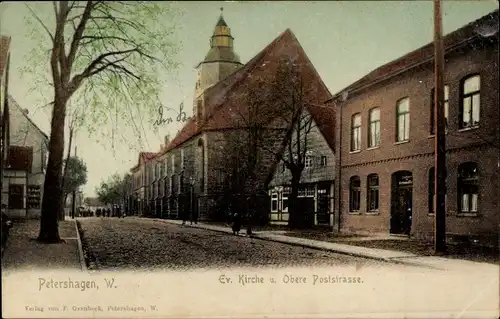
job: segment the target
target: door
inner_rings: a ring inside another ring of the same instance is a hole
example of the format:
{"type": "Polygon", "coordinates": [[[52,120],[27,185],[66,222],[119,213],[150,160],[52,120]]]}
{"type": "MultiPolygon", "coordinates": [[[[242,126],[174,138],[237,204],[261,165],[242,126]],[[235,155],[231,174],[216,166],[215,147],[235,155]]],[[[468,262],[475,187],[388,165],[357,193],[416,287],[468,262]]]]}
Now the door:
{"type": "Polygon", "coordinates": [[[317,206],[317,220],[318,224],[327,225],[331,224],[330,223],[330,209],[329,205],[330,201],[329,195],[327,189],[318,189],[317,200],[318,201],[317,206]]]}
{"type": "Polygon", "coordinates": [[[396,172],[393,176],[391,217],[390,229],[390,233],[395,234],[404,234],[409,235],[411,231],[412,217],[412,177],[411,172],[396,172]]]}

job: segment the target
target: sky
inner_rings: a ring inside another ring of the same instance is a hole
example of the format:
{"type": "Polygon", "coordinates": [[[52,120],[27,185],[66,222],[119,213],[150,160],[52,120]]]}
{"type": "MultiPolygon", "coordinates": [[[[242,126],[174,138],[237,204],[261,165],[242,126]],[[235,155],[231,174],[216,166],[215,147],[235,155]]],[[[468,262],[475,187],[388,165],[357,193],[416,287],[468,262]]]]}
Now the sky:
{"type": "MultiPolygon", "coordinates": [[[[173,3],[184,12],[177,22],[178,28],[173,39],[179,43],[181,50],[176,59],[180,66],[175,76],[169,75],[163,94],[165,100],[162,104],[175,109],[182,101],[187,115],[191,117],[196,74],[195,67],[204,57],[209,49],[209,40],[220,14],[220,8],[224,7],[223,14],[234,38],[234,48],[244,64],[248,61],[283,31],[290,27],[332,94],[336,93],[374,69],[432,41],[433,37],[433,1],[309,1],[305,2],[269,1],[246,2],[242,1],[187,1],[173,3]]],[[[29,91],[30,76],[21,73],[20,69],[27,60],[27,54],[38,43],[28,38],[29,29],[25,24],[24,16],[31,14],[22,1],[16,2],[4,2],[0,4],[0,35],[12,36],[11,49],[11,72],[9,86],[10,93],[21,107],[29,110],[29,117],[45,132],[50,135],[50,108],[40,108],[41,97],[37,93],[29,91]]],[[[77,154],[86,162],[88,170],[88,182],[83,188],[85,196],[95,196],[95,188],[105,179],[115,173],[123,174],[136,164],[138,159],[138,151],[131,151],[127,145],[115,145],[114,153],[106,141],[99,141],[83,132],[76,136],[77,154]]],[[[446,34],[498,8],[498,0],[466,1],[443,1],[443,32],[446,34]]],[[[169,134],[174,137],[181,124],[175,122],[159,128],[157,133],[149,130],[145,137],[146,145],[144,151],[158,151],[165,135],[169,134]]]]}

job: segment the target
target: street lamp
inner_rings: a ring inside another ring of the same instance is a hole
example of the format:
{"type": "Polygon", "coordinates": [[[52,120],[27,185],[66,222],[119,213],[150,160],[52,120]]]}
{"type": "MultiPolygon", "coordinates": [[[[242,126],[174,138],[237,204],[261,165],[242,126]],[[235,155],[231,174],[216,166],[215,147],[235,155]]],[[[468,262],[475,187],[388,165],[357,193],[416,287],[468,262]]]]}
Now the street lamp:
{"type": "MultiPolygon", "coordinates": [[[[192,176],[191,175],[189,179],[190,191],[190,220],[191,224],[192,224],[194,217],[194,192],[195,178],[192,176]]],[[[197,221],[195,218],[195,223],[197,223],[197,221]]]]}

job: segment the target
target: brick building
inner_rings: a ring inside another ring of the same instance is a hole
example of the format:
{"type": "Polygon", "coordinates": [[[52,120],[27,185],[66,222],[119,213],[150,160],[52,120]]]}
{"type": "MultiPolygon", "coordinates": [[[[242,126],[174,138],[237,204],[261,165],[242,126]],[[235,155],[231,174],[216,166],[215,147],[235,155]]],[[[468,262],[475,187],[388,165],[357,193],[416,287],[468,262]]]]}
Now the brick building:
{"type": "Polygon", "coordinates": [[[130,169],[131,178],[129,180],[130,184],[128,188],[128,193],[126,194],[128,211],[129,214],[139,215],[143,215],[150,206],[149,199],[149,187],[148,170],[150,166],[149,163],[153,160],[157,153],[149,152],[141,152],[138,157],[138,161],[136,165],[130,169]]]}
{"type": "MultiPolygon", "coordinates": [[[[337,170],[340,219],[336,221],[337,227],[344,231],[408,234],[429,238],[433,237],[434,224],[433,183],[434,148],[433,109],[433,44],[431,43],[378,68],[334,96],[337,112],[336,130],[337,170]]],[[[452,235],[479,235],[485,241],[498,235],[499,215],[500,147],[498,51],[498,10],[449,34],[444,37],[445,57],[445,112],[447,119],[446,147],[447,187],[446,212],[447,232],[452,235]]]]}

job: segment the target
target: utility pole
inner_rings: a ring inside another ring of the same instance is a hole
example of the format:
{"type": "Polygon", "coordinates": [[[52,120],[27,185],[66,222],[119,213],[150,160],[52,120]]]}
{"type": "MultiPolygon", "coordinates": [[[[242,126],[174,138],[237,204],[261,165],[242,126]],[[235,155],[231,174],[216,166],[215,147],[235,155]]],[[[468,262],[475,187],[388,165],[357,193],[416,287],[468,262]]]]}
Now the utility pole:
{"type": "MultiPolygon", "coordinates": [[[[71,216],[73,220],[75,217],[75,204],[76,204],[75,202],[76,190],[73,190],[72,195],[72,207],[71,216]]],[[[77,147],[75,144],[75,158],[77,158],[77,147]]]]}
{"type": "Polygon", "coordinates": [[[444,104],[444,82],[443,78],[444,68],[444,54],[442,36],[442,23],[441,0],[434,0],[434,46],[435,50],[434,54],[435,58],[434,73],[435,86],[434,93],[434,113],[435,141],[435,184],[434,182],[435,190],[435,232],[434,236],[436,253],[446,253],[446,214],[445,205],[446,183],[446,166],[445,131],[444,104]]]}

